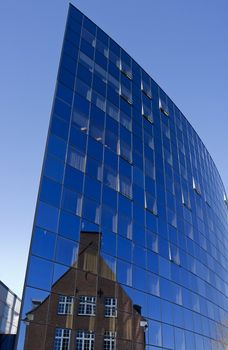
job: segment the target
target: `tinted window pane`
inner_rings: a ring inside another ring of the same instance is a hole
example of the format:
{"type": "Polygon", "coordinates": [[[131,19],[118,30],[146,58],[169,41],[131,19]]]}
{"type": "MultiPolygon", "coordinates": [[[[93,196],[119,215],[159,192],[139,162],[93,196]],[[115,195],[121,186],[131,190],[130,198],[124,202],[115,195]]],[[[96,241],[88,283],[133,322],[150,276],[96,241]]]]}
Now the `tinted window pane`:
{"type": "Polygon", "coordinates": [[[44,166],[44,175],[45,175],[50,178],[61,183],[63,178],[64,167],[64,163],[60,160],[48,154],[47,155],[44,166]]]}
{"type": "Polygon", "coordinates": [[[39,226],[48,230],[55,232],[57,231],[58,221],[58,217],[59,213],[58,209],[54,207],[49,205],[42,202],[39,202],[37,210],[36,222],[37,226],[39,226]]]}
{"type": "Polygon", "coordinates": [[[53,268],[53,263],[49,262],[50,261],[45,260],[35,257],[32,256],[30,259],[30,266],[29,266],[27,282],[29,286],[34,287],[41,288],[45,290],[50,290],[52,280],[53,268]]]}
{"type": "Polygon", "coordinates": [[[59,229],[59,233],[63,236],[70,238],[73,240],[78,240],[79,236],[79,229],[80,221],[79,217],[76,216],[69,213],[65,212],[62,211],[60,215],[59,229]]]}
{"type": "Polygon", "coordinates": [[[49,259],[52,259],[54,255],[55,244],[56,236],[55,234],[40,228],[35,228],[34,230],[32,242],[32,253],[35,255],[49,259]]]}

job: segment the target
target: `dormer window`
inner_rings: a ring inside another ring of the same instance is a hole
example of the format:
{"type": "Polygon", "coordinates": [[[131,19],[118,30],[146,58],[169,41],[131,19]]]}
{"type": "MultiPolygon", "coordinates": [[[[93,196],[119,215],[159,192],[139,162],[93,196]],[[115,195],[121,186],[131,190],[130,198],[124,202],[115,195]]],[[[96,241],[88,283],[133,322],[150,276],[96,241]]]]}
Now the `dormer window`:
{"type": "Polygon", "coordinates": [[[163,101],[165,100],[159,99],[159,108],[162,112],[164,114],[167,116],[169,116],[169,114],[168,105],[163,101]]]}

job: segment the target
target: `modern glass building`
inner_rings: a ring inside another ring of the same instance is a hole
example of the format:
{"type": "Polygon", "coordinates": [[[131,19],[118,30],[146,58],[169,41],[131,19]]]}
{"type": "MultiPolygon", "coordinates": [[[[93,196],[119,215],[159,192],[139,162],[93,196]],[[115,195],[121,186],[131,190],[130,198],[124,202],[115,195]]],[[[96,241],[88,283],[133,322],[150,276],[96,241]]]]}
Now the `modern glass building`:
{"type": "Polygon", "coordinates": [[[36,350],[104,349],[149,350],[173,349],[178,350],[225,350],[228,345],[228,249],[227,199],[224,187],[214,163],[200,138],[178,108],[148,74],[114,41],[90,20],[70,4],[44,160],[25,283],[17,349],[36,350]]]}
{"type": "Polygon", "coordinates": [[[0,350],[13,350],[15,343],[19,317],[21,303],[21,299],[14,293],[0,280],[0,350]]]}

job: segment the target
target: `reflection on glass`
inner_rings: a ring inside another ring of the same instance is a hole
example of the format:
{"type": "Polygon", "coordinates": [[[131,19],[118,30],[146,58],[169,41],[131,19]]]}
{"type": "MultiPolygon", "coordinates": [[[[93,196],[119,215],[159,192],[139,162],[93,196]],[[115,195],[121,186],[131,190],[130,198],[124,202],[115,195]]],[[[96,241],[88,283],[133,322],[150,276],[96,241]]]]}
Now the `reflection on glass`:
{"type": "MultiPolygon", "coordinates": [[[[102,234],[95,231],[81,231],[79,247],[77,251],[75,242],[62,238],[57,238],[57,259],[61,256],[61,263],[71,266],[60,271],[55,263],[54,270],[59,272],[54,272],[55,277],[49,293],[38,292],[30,287],[26,293],[25,301],[24,324],[26,328],[24,349],[29,350],[34,349],[39,350],[44,349],[121,349],[127,345],[128,347],[137,344],[137,349],[145,349],[146,338],[145,334],[148,324],[147,320],[141,315],[142,305],[134,304],[130,290],[126,289],[116,281],[115,264],[114,258],[99,253],[102,241],[102,234]]],[[[42,268],[43,288],[50,284],[53,269],[52,264],[34,257],[32,267],[29,272],[29,280],[32,286],[33,277],[39,273],[37,269],[42,268]]],[[[131,265],[125,262],[119,262],[118,267],[119,281],[125,284],[131,285],[131,265]]],[[[135,299],[140,301],[140,297],[135,299]]]]}
{"type": "Polygon", "coordinates": [[[179,110],[162,90],[125,51],[71,4],[69,13],[47,143],[29,259],[20,332],[17,349],[22,350],[25,336],[25,348],[34,350],[49,349],[105,349],[154,350],[159,348],[181,350],[210,350],[213,344],[218,349],[226,334],[227,322],[226,298],[227,292],[226,262],[227,258],[227,197],[216,169],[208,153],[195,132],[179,110]]]}

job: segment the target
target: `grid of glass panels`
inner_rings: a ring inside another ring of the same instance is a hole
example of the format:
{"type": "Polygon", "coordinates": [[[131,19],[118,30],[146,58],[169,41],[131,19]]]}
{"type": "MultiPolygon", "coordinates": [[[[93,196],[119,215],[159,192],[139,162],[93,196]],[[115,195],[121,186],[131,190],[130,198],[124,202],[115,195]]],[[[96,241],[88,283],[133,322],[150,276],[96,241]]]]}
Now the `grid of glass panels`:
{"type": "MultiPolygon", "coordinates": [[[[194,130],[179,110],[164,92],[129,55],[98,27],[74,7],[70,5],[42,173],[24,293],[24,302],[21,317],[21,324],[18,349],[32,348],[25,334],[30,332],[30,324],[37,329],[37,335],[47,326],[50,338],[55,336],[51,311],[47,311],[41,320],[31,301],[38,301],[38,311],[47,306],[47,310],[55,309],[58,298],[56,294],[69,289],[69,295],[75,295],[84,287],[84,295],[98,295],[96,316],[105,315],[103,296],[108,285],[114,291],[113,300],[117,300],[117,313],[116,328],[107,331],[114,332],[120,348],[134,343],[138,349],[171,349],[196,350],[225,349],[228,336],[228,273],[227,196],[218,172],[207,150],[194,130]],[[95,239],[84,244],[82,232],[99,233],[99,243],[95,239]],[[72,276],[67,283],[62,282],[72,276]],[[129,330],[126,325],[131,323],[129,330]]],[[[103,335],[99,328],[93,330],[94,338],[89,340],[91,344],[96,344],[103,335]]],[[[45,346],[46,339],[41,340],[37,350],[45,346]]]]}

